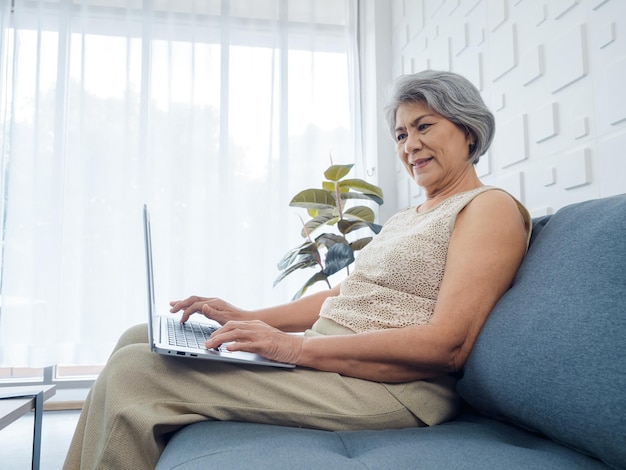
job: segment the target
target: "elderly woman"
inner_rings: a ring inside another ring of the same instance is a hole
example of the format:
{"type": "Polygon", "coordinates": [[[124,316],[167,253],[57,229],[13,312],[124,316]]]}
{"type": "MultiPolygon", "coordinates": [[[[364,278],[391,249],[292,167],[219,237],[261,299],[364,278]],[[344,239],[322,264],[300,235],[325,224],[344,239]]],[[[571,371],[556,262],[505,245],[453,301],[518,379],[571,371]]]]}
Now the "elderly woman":
{"type": "Polygon", "coordinates": [[[170,434],[185,425],[202,420],[235,420],[332,430],[397,428],[438,424],[454,417],[459,405],[455,390],[455,373],[461,370],[491,309],[509,287],[526,251],[530,229],[530,218],[523,206],[507,193],[482,184],[473,167],[492,142],[495,121],[474,86],[461,76],[446,72],[426,71],[397,79],[386,115],[402,163],[413,180],[425,190],[426,200],[393,216],[374,240],[359,255],[352,274],[337,287],[280,306],[247,312],[217,298],[192,297],[171,303],[171,312],[182,312],[181,322],[198,312],[224,325],[205,343],[208,349],[227,343],[230,350],[254,352],[275,360],[298,365],[293,371],[190,360],[156,355],[149,350],[145,325],[126,331],[87,398],[65,465],[66,469],[112,468],[153,468],[170,434]],[[305,335],[287,334],[305,330],[305,335]]]}

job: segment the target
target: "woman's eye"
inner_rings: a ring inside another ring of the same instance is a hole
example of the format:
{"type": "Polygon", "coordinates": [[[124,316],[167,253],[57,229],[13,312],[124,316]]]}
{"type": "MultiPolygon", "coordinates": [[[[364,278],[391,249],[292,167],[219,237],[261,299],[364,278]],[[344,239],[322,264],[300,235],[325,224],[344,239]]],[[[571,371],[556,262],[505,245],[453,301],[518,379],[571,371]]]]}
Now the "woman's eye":
{"type": "Polygon", "coordinates": [[[424,123],[426,124],[420,124],[417,129],[419,130],[417,131],[423,131],[427,129],[432,124],[428,124],[424,123]]]}
{"type": "Polygon", "coordinates": [[[403,141],[406,137],[406,134],[402,133],[403,134],[398,134],[397,137],[396,136],[398,142],[399,142],[403,141]]]}

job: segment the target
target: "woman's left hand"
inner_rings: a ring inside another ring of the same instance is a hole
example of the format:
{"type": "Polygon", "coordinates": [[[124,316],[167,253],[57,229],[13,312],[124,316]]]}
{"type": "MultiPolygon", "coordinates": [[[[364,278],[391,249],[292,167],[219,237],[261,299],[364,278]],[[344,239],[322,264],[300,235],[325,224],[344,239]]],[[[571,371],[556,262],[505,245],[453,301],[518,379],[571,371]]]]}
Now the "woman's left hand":
{"type": "Polygon", "coordinates": [[[205,344],[208,349],[217,348],[223,345],[229,351],[245,351],[259,354],[269,359],[286,363],[297,364],[301,352],[302,344],[304,340],[303,336],[290,334],[272,327],[261,321],[255,320],[251,321],[230,321],[214,332],[205,344]]]}

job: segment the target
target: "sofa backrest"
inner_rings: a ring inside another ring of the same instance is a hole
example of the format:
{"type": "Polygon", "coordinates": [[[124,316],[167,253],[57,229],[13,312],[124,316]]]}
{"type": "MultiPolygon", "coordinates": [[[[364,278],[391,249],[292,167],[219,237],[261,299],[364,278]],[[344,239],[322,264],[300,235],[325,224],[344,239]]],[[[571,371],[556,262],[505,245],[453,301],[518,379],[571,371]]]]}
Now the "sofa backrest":
{"type": "Polygon", "coordinates": [[[530,247],[511,288],[501,299],[491,313],[476,343],[458,384],[459,393],[475,409],[494,418],[506,420],[533,431],[539,432],[563,444],[596,457],[617,468],[626,468],[626,194],[567,206],[549,217],[534,220],[534,231],[530,247]]]}

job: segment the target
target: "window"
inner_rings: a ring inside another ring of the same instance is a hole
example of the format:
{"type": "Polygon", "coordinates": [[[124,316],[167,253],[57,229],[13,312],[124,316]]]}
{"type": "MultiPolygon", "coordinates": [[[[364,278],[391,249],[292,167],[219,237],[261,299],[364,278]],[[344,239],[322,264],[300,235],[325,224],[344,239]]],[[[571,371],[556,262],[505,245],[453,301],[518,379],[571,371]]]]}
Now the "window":
{"type": "Polygon", "coordinates": [[[0,290],[0,366],[16,375],[22,366],[36,369],[60,363],[55,376],[74,376],[79,365],[89,374],[98,371],[88,367],[105,362],[120,333],[133,324],[146,321],[146,293],[140,211],[144,201],[151,205],[158,305],[166,312],[168,301],[193,294],[220,296],[246,309],[289,300],[304,280],[296,276],[272,289],[280,255],[300,241],[298,211],[287,206],[292,196],[303,188],[317,187],[331,155],[335,163],[354,163],[358,138],[352,109],[358,92],[355,69],[355,0],[23,0],[2,11],[0,63],[0,128],[2,132],[2,268],[0,290]]]}

